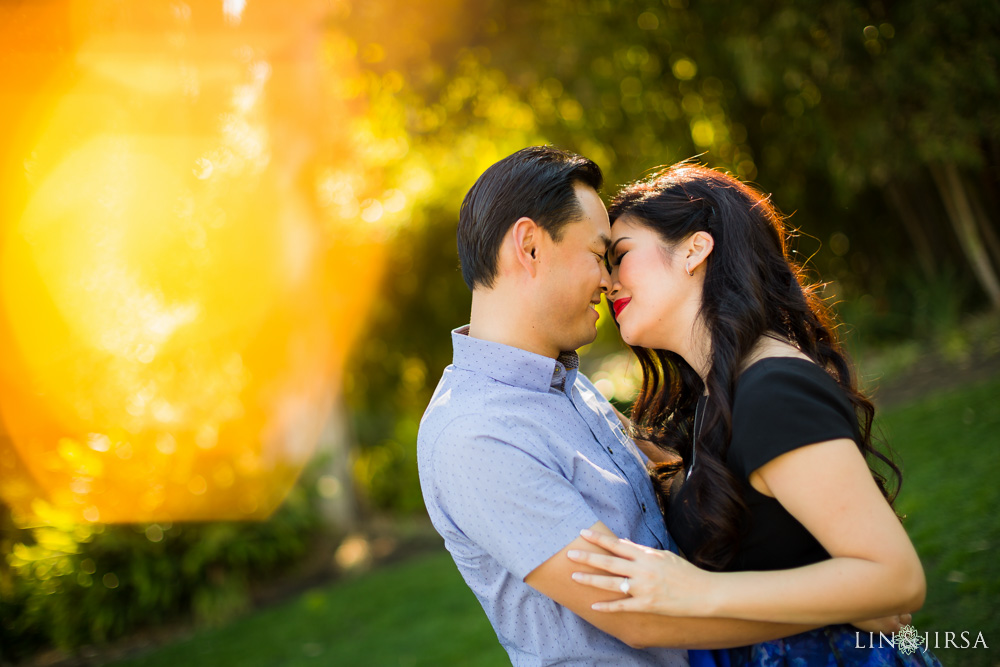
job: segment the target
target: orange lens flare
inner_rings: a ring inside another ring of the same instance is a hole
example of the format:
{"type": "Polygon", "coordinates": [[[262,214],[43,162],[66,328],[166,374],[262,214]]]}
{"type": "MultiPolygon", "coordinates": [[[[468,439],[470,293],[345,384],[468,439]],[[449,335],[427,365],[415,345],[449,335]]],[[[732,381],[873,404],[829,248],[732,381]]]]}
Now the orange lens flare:
{"type": "Polygon", "coordinates": [[[150,3],[125,12],[123,3],[48,3],[6,10],[26,35],[41,33],[44,24],[61,25],[64,43],[44,45],[50,57],[26,57],[36,45],[10,40],[2,58],[38,67],[7,80],[0,102],[13,102],[9,120],[19,135],[2,146],[7,199],[0,224],[0,497],[25,513],[41,500],[83,521],[134,522],[265,518],[277,508],[310,458],[335,394],[339,374],[366,304],[373,299],[383,256],[381,244],[332,239],[329,225],[314,218],[311,193],[297,183],[311,143],[316,113],[300,102],[311,96],[307,51],[287,52],[301,40],[302,15],[284,5],[301,27],[259,20],[255,28],[245,3],[150,3]],[[107,25],[98,19],[111,6],[126,16],[107,25]],[[353,271],[349,295],[339,295],[346,270],[353,271]],[[218,27],[198,27],[198,18],[208,14],[218,27]],[[331,261],[348,254],[352,260],[331,270],[331,261]],[[278,65],[267,60],[272,52],[285,53],[278,65]],[[280,113],[269,106],[278,97],[280,113]]]}

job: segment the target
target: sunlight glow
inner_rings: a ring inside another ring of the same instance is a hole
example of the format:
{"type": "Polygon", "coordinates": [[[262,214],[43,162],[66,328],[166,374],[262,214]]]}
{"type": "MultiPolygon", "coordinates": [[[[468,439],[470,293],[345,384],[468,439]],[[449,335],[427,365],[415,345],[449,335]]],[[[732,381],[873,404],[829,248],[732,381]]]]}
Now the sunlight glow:
{"type": "MultiPolygon", "coordinates": [[[[89,21],[105,3],[46,4],[40,19],[72,19],[64,62],[74,76],[26,75],[3,94],[23,103],[25,89],[42,113],[18,118],[23,135],[3,158],[6,182],[26,184],[3,212],[0,244],[0,495],[9,505],[36,516],[56,511],[86,522],[167,521],[265,518],[279,505],[311,456],[336,391],[348,348],[377,286],[383,251],[378,241],[341,240],[329,220],[319,219],[297,174],[305,162],[314,124],[307,104],[294,102],[312,91],[293,58],[272,65],[263,46],[281,50],[300,37],[267,16],[252,23],[246,2],[225,0],[221,17],[216,3],[144,5],[120,25],[89,21]],[[343,278],[329,264],[349,252],[359,280],[347,297],[337,294],[343,278]],[[189,26],[208,16],[225,22],[205,35],[189,26]],[[273,99],[292,100],[273,112],[273,99]]],[[[342,224],[378,224],[384,204],[365,195],[363,211],[349,185],[328,182],[323,192],[354,215],[342,224]]],[[[406,198],[396,194],[391,204],[401,210],[406,198]]],[[[30,50],[31,45],[14,43],[6,48],[30,50]]]]}

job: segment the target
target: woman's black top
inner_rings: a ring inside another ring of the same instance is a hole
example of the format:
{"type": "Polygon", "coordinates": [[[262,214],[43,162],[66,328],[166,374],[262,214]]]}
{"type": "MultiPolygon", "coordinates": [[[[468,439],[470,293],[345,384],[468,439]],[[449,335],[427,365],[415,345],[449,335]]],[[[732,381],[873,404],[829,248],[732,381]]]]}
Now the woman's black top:
{"type": "MultiPolygon", "coordinates": [[[[852,405],[840,385],[825,371],[813,362],[801,358],[771,357],[756,361],[740,375],[735,388],[732,413],[732,438],[727,458],[727,466],[743,484],[743,497],[748,509],[743,534],[736,556],[725,569],[733,571],[789,569],[828,559],[829,555],[814,537],[776,500],[757,492],[748,481],[751,473],[776,457],[802,446],[843,438],[860,441],[857,419],[852,405]]],[[[682,470],[670,486],[666,504],[666,519],[669,532],[684,553],[691,554],[698,548],[703,533],[693,500],[685,494],[684,476],[687,470],[682,470]]]]}

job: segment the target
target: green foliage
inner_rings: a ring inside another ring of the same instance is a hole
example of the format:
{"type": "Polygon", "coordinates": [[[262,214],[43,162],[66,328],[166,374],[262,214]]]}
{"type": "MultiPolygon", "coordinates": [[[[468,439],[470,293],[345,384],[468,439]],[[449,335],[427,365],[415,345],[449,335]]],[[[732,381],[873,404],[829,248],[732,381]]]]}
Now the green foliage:
{"type": "Polygon", "coordinates": [[[378,508],[389,508],[401,513],[417,513],[424,508],[419,486],[415,447],[417,422],[404,419],[396,422],[396,436],[377,445],[362,448],[357,454],[354,467],[354,476],[371,503],[378,508]]]}
{"type": "Polygon", "coordinates": [[[891,347],[902,345],[896,341],[908,339],[928,342],[939,346],[946,345],[948,338],[961,329],[963,315],[972,309],[974,287],[968,278],[949,265],[931,279],[918,275],[912,270],[899,277],[887,294],[877,298],[869,294],[837,304],[838,316],[842,322],[850,323],[850,327],[844,327],[845,336],[853,350],[859,351],[885,345],[885,341],[892,341],[891,347]]]}
{"type": "Polygon", "coordinates": [[[354,469],[356,481],[373,507],[410,513],[423,511],[416,466],[416,435],[420,417],[441,371],[450,361],[450,330],[465,323],[471,298],[459,274],[454,228],[438,224],[419,230],[402,230],[390,251],[387,276],[382,288],[383,299],[374,306],[369,339],[360,348],[346,378],[344,396],[353,418],[355,435],[361,446],[356,453],[354,469]]]}
{"type": "Polygon", "coordinates": [[[0,659],[18,659],[50,644],[70,651],[85,644],[105,642],[137,629],[189,614],[202,624],[220,624],[247,608],[250,582],[273,573],[303,557],[320,522],[313,475],[306,474],[282,506],[268,521],[239,523],[119,525],[78,525],[36,502],[41,519],[31,526],[19,526],[6,514],[0,566],[0,659]]]}

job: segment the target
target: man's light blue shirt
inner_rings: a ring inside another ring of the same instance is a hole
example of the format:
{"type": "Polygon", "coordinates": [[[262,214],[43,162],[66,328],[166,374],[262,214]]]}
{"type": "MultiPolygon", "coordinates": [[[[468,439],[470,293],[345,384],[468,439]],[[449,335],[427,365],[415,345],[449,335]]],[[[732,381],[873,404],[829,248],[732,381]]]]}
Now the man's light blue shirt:
{"type": "Polygon", "coordinates": [[[453,331],[454,363],[446,368],[421,423],[418,439],[418,462],[421,485],[427,510],[465,580],[479,600],[514,666],[561,665],[687,665],[686,650],[633,649],[525,584],[523,578],[579,536],[580,530],[601,521],[617,535],[647,546],[677,551],[668,535],[640,451],[624,432],[612,407],[577,368],[577,353],[563,353],[558,360],[468,336],[468,326],[453,331]]]}

